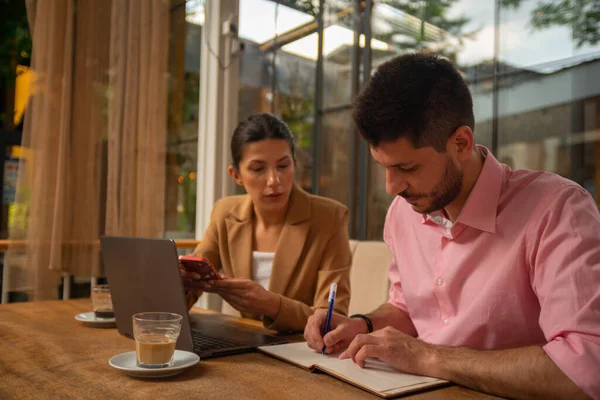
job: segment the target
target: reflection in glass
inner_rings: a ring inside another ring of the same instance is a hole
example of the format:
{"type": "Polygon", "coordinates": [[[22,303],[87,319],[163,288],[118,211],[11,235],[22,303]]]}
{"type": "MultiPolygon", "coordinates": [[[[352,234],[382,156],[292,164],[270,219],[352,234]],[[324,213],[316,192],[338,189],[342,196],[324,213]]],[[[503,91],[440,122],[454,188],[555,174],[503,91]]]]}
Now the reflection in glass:
{"type": "Polygon", "coordinates": [[[520,68],[526,67],[539,72],[547,72],[587,60],[597,58],[600,51],[600,15],[598,11],[598,1],[592,0],[558,2],[551,0],[530,1],[518,0],[499,0],[502,6],[500,14],[500,57],[504,63],[520,68]]]}
{"type": "Polygon", "coordinates": [[[165,236],[173,238],[193,238],[195,230],[196,200],[196,179],[198,140],[199,80],[200,66],[201,26],[204,22],[204,2],[200,0],[188,0],[187,2],[181,1],[171,9],[170,73],[169,102],[165,105],[168,109],[167,166],[165,196],[165,236]]]}
{"type": "MultiPolygon", "coordinates": [[[[345,105],[351,103],[352,73],[352,61],[355,36],[355,30],[353,17],[354,13],[354,1],[349,0],[345,1],[339,1],[332,4],[326,3],[324,19],[323,42],[323,70],[324,76],[323,85],[323,108],[345,105]]],[[[315,49],[317,38],[315,34],[315,49]]]]}
{"type": "Polygon", "coordinates": [[[319,180],[320,190],[319,194],[328,197],[338,200],[344,204],[348,204],[348,186],[351,161],[349,157],[350,153],[351,137],[349,134],[352,122],[350,115],[350,111],[346,109],[342,111],[328,113],[323,116],[322,129],[322,134],[323,154],[319,180]]]}
{"type": "Polygon", "coordinates": [[[566,8],[567,3],[558,8],[556,2],[547,1],[531,2],[516,0],[501,0],[503,6],[500,16],[500,60],[498,125],[499,135],[499,158],[513,167],[552,171],[575,181],[588,190],[599,200],[600,165],[599,160],[600,139],[598,132],[600,125],[600,85],[595,77],[600,76],[600,18],[591,11],[593,2],[583,1],[579,7],[566,8]]]}
{"type": "Polygon", "coordinates": [[[263,112],[271,112],[279,116],[289,125],[297,140],[297,164],[296,181],[306,190],[312,190],[311,176],[313,162],[312,157],[312,139],[314,111],[316,62],[316,53],[312,54],[311,43],[306,41],[316,30],[315,14],[317,10],[307,2],[297,2],[291,7],[265,0],[248,0],[240,3],[240,37],[244,45],[240,66],[239,107],[238,120],[242,122],[250,113],[263,112]]]}

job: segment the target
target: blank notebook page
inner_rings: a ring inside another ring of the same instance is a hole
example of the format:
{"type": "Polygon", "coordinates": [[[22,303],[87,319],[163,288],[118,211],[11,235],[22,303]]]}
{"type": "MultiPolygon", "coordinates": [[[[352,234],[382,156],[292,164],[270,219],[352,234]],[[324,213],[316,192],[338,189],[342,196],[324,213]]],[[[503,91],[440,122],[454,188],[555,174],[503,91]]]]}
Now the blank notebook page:
{"type": "Polygon", "coordinates": [[[440,383],[445,381],[434,378],[401,373],[385,363],[377,359],[368,359],[365,368],[361,368],[350,359],[339,360],[336,355],[323,355],[309,348],[305,342],[262,347],[261,350],[276,357],[306,368],[318,367],[326,372],[377,392],[391,392],[401,389],[429,386],[436,383],[440,383]]]}

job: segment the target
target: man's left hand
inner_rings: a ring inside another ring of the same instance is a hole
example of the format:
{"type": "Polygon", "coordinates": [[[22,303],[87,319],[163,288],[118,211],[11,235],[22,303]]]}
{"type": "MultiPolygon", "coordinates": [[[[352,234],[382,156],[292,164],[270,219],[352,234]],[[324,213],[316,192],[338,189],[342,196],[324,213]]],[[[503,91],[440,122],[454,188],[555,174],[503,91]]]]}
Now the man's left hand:
{"type": "Polygon", "coordinates": [[[362,368],[365,368],[365,360],[370,357],[376,358],[403,372],[420,375],[433,376],[436,356],[436,351],[434,346],[417,339],[391,327],[387,327],[369,334],[363,334],[357,335],[348,348],[338,358],[343,359],[350,358],[362,368]]]}

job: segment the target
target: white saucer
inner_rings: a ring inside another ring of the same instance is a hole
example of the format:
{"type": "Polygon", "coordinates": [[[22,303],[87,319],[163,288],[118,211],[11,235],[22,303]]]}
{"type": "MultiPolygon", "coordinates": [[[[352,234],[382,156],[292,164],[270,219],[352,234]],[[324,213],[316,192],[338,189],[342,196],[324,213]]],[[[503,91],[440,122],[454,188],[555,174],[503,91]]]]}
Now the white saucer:
{"type": "Polygon", "coordinates": [[[111,327],[115,326],[116,322],[115,317],[109,318],[100,318],[96,317],[94,312],[88,312],[84,313],[76,314],[75,319],[78,321],[82,322],[87,325],[97,327],[111,327]]]}
{"type": "Polygon", "coordinates": [[[175,350],[173,362],[171,366],[155,369],[143,368],[136,366],[136,353],[135,351],[123,353],[115,356],[109,360],[109,364],[113,367],[122,370],[127,374],[134,377],[147,378],[159,378],[172,376],[181,373],[185,369],[194,365],[197,364],[200,358],[197,354],[191,352],[180,350],[175,350]]]}

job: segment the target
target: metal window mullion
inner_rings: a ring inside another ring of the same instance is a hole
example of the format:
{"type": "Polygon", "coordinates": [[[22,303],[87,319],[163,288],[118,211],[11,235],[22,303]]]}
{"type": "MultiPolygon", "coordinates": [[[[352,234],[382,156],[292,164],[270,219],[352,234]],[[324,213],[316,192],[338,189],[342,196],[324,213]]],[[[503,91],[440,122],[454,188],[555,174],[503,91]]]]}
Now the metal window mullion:
{"type": "MultiPolygon", "coordinates": [[[[358,137],[356,128],[353,121],[350,121],[349,132],[349,141],[350,145],[349,152],[349,167],[347,205],[350,212],[350,220],[348,226],[348,233],[351,238],[355,237],[357,224],[356,199],[357,194],[356,191],[358,173],[356,160],[357,156],[357,147],[358,137]]],[[[354,6],[353,17],[354,43],[352,48],[351,79],[351,101],[354,101],[360,90],[360,36],[362,27],[361,24],[361,0],[355,0],[354,6]]]]}
{"type": "MultiPolygon", "coordinates": [[[[364,139],[361,138],[359,148],[359,210],[357,236],[358,240],[364,240],[366,236],[367,197],[369,168],[368,161],[368,146],[364,139]]],[[[371,11],[373,4],[373,0],[365,0],[365,8],[362,20],[364,29],[363,30],[365,37],[365,45],[363,53],[363,80],[362,84],[365,85],[369,82],[371,71],[371,11]]]]}
{"type": "Polygon", "coordinates": [[[494,31],[494,48],[493,71],[493,88],[492,105],[493,109],[492,112],[492,153],[498,156],[498,152],[499,140],[498,136],[499,122],[499,72],[499,61],[500,21],[500,0],[495,0],[494,31]]]}
{"type": "MultiPolygon", "coordinates": [[[[276,60],[277,56],[278,48],[274,48],[272,51],[272,69],[271,92],[271,102],[270,100],[271,113],[276,114],[276,103],[277,81],[277,64],[276,60]]],[[[279,3],[276,3],[275,7],[274,22],[275,33],[274,40],[276,41],[278,38],[277,29],[278,23],[278,19],[279,3]]]]}
{"type": "Polygon", "coordinates": [[[319,0],[319,11],[317,15],[318,53],[316,68],[315,93],[314,120],[312,139],[312,152],[313,158],[312,181],[312,194],[319,194],[319,176],[321,160],[321,139],[322,115],[321,111],[323,102],[323,32],[324,0],[319,0]]]}

